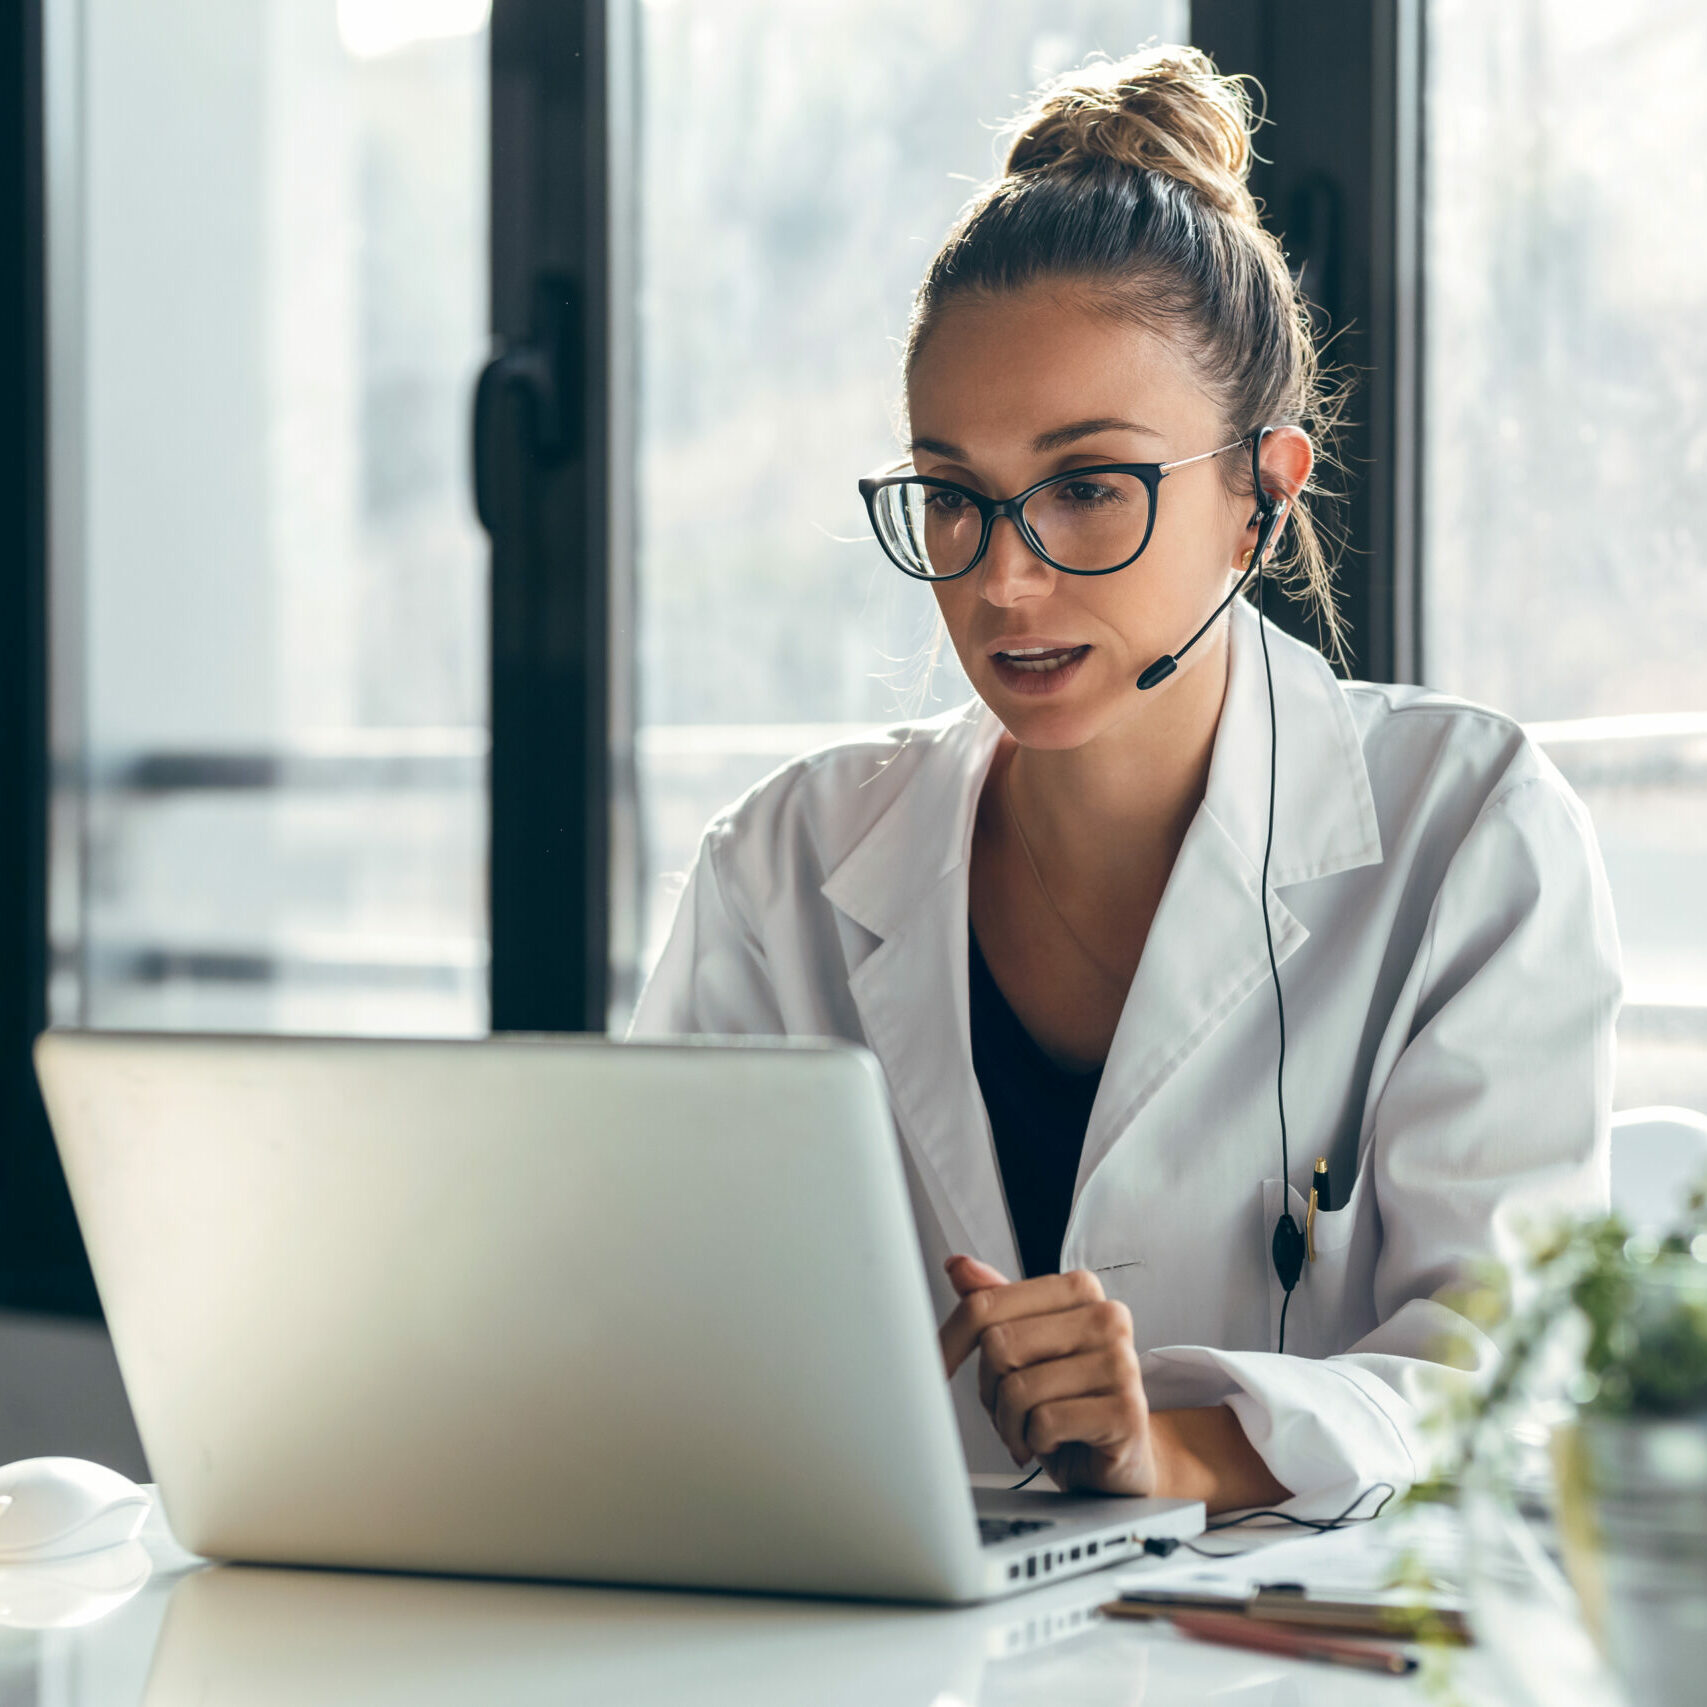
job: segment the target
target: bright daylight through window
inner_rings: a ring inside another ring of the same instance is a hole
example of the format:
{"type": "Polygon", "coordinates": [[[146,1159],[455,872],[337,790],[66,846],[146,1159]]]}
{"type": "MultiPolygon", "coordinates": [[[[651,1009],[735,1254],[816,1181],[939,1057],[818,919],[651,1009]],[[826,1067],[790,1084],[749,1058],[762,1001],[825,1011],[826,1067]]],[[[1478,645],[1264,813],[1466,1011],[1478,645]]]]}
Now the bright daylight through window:
{"type": "Polygon", "coordinates": [[[53,1018],[63,1023],[157,1029],[476,1033],[486,1026],[486,548],[467,495],[468,402],[487,346],[487,0],[82,0],[80,170],[54,202],[56,741],[53,1018]]]}
{"type": "Polygon", "coordinates": [[[1701,497],[1707,477],[1707,325],[1699,309],[1707,232],[1707,12],[1690,0],[1644,0],[1612,9],[1594,0],[1434,0],[1429,13],[1430,111],[1443,117],[1428,128],[1425,679],[1523,717],[1591,809],[1610,876],[1626,960],[1627,1004],[1620,1027],[1619,1105],[1707,1105],[1707,608],[1701,497]]]}

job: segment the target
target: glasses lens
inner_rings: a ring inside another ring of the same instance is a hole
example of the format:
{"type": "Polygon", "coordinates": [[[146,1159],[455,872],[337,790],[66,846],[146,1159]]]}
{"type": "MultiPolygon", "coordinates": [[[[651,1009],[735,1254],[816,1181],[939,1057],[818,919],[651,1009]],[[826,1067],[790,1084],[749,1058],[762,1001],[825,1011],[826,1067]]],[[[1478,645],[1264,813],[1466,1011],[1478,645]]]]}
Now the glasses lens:
{"type": "Polygon", "coordinates": [[[982,516],[970,499],[952,489],[926,480],[907,480],[880,489],[873,506],[880,540],[895,561],[910,573],[927,578],[940,578],[964,572],[975,554],[982,529],[982,516]]]}
{"type": "Polygon", "coordinates": [[[1150,495],[1148,487],[1136,477],[1120,473],[1098,472],[1067,476],[1035,493],[1024,505],[1024,517],[1049,557],[1067,569],[1096,572],[1113,569],[1131,560],[1144,545],[1150,522],[1150,495]]]}

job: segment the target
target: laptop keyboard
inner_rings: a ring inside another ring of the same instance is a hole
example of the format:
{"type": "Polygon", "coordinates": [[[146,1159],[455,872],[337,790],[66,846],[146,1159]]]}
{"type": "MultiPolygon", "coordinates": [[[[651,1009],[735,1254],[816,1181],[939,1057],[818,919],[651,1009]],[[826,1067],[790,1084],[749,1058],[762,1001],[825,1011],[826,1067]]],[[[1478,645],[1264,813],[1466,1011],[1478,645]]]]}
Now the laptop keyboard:
{"type": "Polygon", "coordinates": [[[982,1545],[992,1545],[1054,1526],[1053,1520],[1034,1520],[981,1517],[978,1520],[982,1545]]]}

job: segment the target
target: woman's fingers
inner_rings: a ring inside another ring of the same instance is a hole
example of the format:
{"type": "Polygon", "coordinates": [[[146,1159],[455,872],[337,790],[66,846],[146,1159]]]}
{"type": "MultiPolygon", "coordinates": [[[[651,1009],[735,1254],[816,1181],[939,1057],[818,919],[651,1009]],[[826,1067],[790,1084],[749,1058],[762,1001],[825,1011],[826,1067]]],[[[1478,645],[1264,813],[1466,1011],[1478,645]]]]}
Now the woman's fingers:
{"type": "Polygon", "coordinates": [[[982,1288],[964,1295],[941,1329],[940,1338],[947,1373],[952,1377],[990,1327],[1017,1319],[1071,1310],[1104,1300],[1100,1282],[1088,1271],[1079,1270],[1020,1282],[982,1288]]]}
{"type": "Polygon", "coordinates": [[[1009,1284],[1006,1276],[992,1266],[968,1255],[957,1255],[949,1257],[944,1265],[945,1271],[956,1292],[963,1297],[977,1290],[1009,1284]]]}
{"type": "MultiPolygon", "coordinates": [[[[945,1273],[957,1292],[963,1299],[978,1291],[1009,1284],[1003,1274],[992,1266],[968,1255],[959,1254],[948,1257],[944,1264],[945,1273]]],[[[956,1328],[955,1350],[951,1352],[949,1326],[956,1321],[956,1315],[952,1314],[939,1330],[939,1343],[947,1374],[951,1379],[968,1352],[959,1348],[959,1327],[956,1328]]]]}
{"type": "MultiPolygon", "coordinates": [[[[1124,1389],[1120,1392],[1056,1400],[1037,1406],[1029,1413],[1024,1442],[1033,1455],[1045,1460],[1069,1447],[1089,1447],[1106,1460],[1142,1459],[1142,1438],[1149,1424],[1141,1389],[1124,1389]]],[[[1107,1488],[1103,1482],[1106,1491],[1141,1493],[1150,1491],[1148,1487],[1107,1488]]]]}
{"type": "Polygon", "coordinates": [[[1062,1486],[1091,1487],[1118,1493],[1149,1493],[1155,1484],[1155,1451],[1129,1311],[1123,1303],[1107,1300],[1095,1274],[1082,1270],[1008,1284],[993,1267],[959,1255],[944,1266],[961,1299],[940,1332],[944,1359],[950,1377],[978,1348],[980,1396],[1016,1463],[1039,1456],[1062,1486]]]}
{"type": "Polygon", "coordinates": [[[1124,1345],[1108,1344],[1089,1351],[1028,1366],[1003,1376],[995,1388],[991,1414],[998,1433],[1016,1461],[1022,1463],[1036,1448],[1029,1435],[1030,1420],[1037,1411],[1059,1401],[1092,1396],[1122,1395],[1130,1385],[1140,1390],[1136,1352],[1129,1341],[1124,1345]]]}
{"type": "Polygon", "coordinates": [[[993,1408],[998,1383],[1006,1376],[1025,1367],[1107,1346],[1132,1348],[1132,1323],[1129,1310],[1122,1303],[1101,1298],[1076,1308],[996,1323],[984,1330],[980,1340],[980,1396],[987,1409],[993,1408]]]}
{"type": "Polygon", "coordinates": [[[979,1382],[981,1397],[1016,1464],[1034,1455],[1048,1461],[1058,1483],[1125,1493],[1149,1492],[1155,1480],[1154,1454],[1130,1314],[1124,1304],[1106,1299],[1098,1277],[1084,1269],[1010,1284],[990,1265],[962,1254],[949,1259],[944,1268],[961,1299],[939,1334],[946,1368],[951,1378],[975,1349],[980,1349],[979,1382]]]}

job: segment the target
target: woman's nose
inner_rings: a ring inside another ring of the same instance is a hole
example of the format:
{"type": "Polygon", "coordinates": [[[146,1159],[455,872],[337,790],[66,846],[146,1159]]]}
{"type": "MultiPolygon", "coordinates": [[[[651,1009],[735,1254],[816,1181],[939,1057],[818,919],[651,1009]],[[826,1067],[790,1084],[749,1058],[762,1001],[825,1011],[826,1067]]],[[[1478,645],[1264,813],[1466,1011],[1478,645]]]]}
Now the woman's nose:
{"type": "Polygon", "coordinates": [[[1002,607],[1029,598],[1045,596],[1052,590],[1057,572],[1031,549],[1012,517],[1001,516],[994,523],[985,556],[979,567],[981,594],[987,600],[1002,607]]]}

